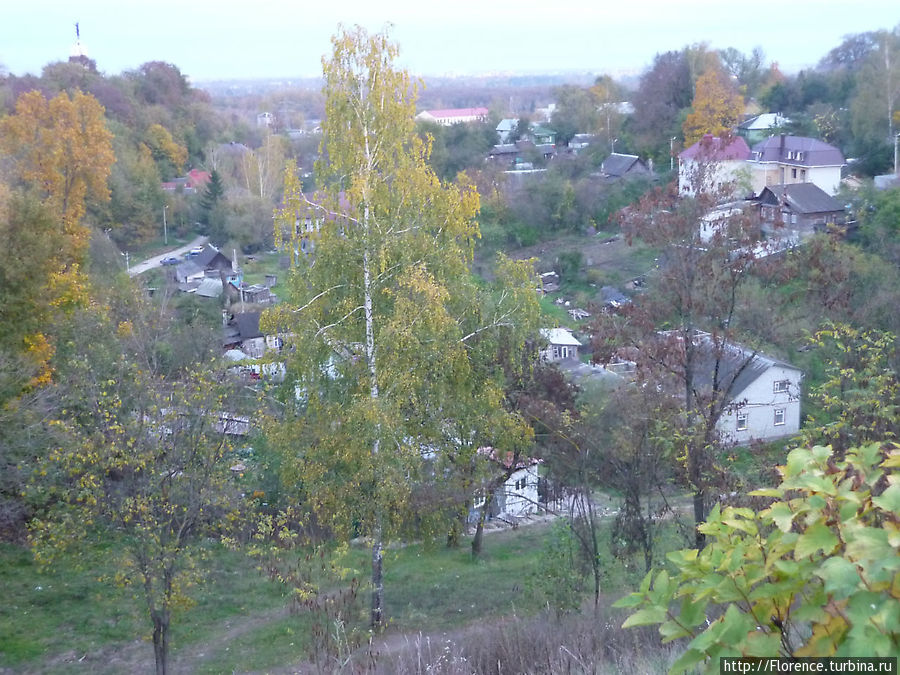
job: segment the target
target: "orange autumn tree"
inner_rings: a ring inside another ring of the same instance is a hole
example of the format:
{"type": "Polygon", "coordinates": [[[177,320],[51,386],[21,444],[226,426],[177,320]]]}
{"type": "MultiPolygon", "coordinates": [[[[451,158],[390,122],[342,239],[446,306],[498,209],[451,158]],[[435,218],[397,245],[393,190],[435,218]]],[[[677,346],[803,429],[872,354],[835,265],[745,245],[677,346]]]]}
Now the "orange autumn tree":
{"type": "Polygon", "coordinates": [[[687,116],[683,125],[684,142],[686,147],[698,141],[706,134],[721,136],[728,134],[740,120],[744,104],[742,97],[726,73],[717,68],[711,68],[697,79],[691,111],[687,116]]]}
{"type": "MultiPolygon", "coordinates": [[[[91,230],[82,223],[89,199],[104,201],[109,199],[107,180],[115,158],[112,148],[112,135],[105,126],[104,109],[94,97],[77,91],[71,97],[63,92],[48,101],[38,90],[20,95],[13,114],[0,120],[0,158],[8,168],[8,179],[14,195],[7,200],[6,213],[0,224],[8,251],[17,265],[28,267],[28,254],[37,250],[28,234],[41,230],[40,264],[31,270],[41,276],[30,280],[31,296],[16,305],[29,308],[27,321],[18,322],[18,318],[3,312],[3,320],[21,325],[23,329],[7,343],[15,350],[24,350],[40,368],[39,383],[49,377],[47,362],[52,349],[42,331],[54,310],[78,307],[87,297],[82,269],[87,253],[91,230]],[[41,223],[39,228],[29,227],[28,222],[41,223]]],[[[4,278],[4,296],[26,287],[4,278]]]]}

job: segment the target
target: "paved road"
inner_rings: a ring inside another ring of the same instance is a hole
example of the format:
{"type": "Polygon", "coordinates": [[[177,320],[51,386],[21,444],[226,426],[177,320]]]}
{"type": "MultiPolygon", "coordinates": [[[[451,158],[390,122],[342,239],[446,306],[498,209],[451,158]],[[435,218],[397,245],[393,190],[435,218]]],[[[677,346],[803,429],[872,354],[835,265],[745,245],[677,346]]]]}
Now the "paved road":
{"type": "Polygon", "coordinates": [[[199,236],[192,241],[179,248],[171,250],[135,264],[131,265],[128,271],[129,276],[133,277],[160,265],[161,259],[171,256],[182,258],[184,253],[188,252],[194,247],[203,245],[208,241],[208,237],[203,236],[199,236]]]}

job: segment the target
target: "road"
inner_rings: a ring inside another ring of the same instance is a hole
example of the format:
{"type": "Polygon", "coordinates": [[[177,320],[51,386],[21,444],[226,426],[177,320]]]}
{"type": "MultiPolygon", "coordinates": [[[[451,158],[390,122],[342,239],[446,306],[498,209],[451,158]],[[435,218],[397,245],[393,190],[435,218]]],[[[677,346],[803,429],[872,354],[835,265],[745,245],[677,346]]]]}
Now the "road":
{"type": "Polygon", "coordinates": [[[128,270],[129,276],[133,277],[138,275],[160,265],[161,260],[172,255],[181,259],[185,253],[189,252],[194,247],[203,245],[208,241],[208,237],[202,236],[198,236],[192,241],[179,248],[164,252],[158,255],[130,266],[128,270]]]}

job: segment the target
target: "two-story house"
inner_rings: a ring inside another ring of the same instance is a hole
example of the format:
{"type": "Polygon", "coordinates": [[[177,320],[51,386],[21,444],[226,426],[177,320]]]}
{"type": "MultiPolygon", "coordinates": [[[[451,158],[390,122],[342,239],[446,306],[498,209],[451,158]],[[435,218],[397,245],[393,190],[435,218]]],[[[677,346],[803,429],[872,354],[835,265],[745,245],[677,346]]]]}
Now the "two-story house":
{"type": "Polygon", "coordinates": [[[723,352],[715,355],[710,352],[701,361],[702,367],[697,369],[696,387],[710,386],[714,376],[726,387],[727,404],[716,426],[724,441],[736,444],[745,444],[751,441],[769,441],[796,434],[800,427],[800,407],[802,372],[795,366],[735,344],[725,344],[723,352]]]}
{"type": "Polygon", "coordinates": [[[725,139],[708,134],[678,154],[678,184],[679,194],[692,197],[701,194],[722,193],[723,199],[742,197],[749,191],[746,160],[750,157],[750,149],[743,137],[735,136],[725,139]]]}
{"type": "Polygon", "coordinates": [[[844,225],[847,221],[846,207],[813,183],[796,183],[787,185],[773,185],[765,187],[757,198],[760,210],[760,221],[763,232],[770,235],[783,233],[795,240],[799,240],[816,232],[824,230],[830,225],[844,225]]]}
{"type": "Polygon", "coordinates": [[[750,179],[754,194],[760,194],[766,186],[787,185],[799,183],[812,183],[829,195],[833,195],[837,192],[841,178],[841,168],[846,162],[839,149],[822,141],[811,138],[781,134],[776,136],[772,136],[754,145],[746,164],[750,167],[750,179]]]}

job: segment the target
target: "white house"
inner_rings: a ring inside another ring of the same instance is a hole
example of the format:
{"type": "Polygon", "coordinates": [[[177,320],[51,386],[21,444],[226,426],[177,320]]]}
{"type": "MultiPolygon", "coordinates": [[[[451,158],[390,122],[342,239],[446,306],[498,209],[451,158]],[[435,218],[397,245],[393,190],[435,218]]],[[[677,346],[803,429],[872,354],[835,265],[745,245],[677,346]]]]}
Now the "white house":
{"type": "Polygon", "coordinates": [[[708,243],[718,234],[725,237],[732,223],[746,215],[750,207],[744,202],[730,202],[718,206],[703,215],[700,219],[699,237],[702,242],[708,243]]]}
{"type": "Polygon", "coordinates": [[[802,372],[797,367],[762,354],[752,352],[740,345],[725,345],[727,351],[719,361],[719,377],[721,382],[730,382],[727,394],[729,402],[717,425],[724,440],[734,444],[745,444],[751,441],[769,441],[797,434],[800,428],[800,404],[802,380],[802,372]]]}
{"type": "MultiPolygon", "coordinates": [[[[537,512],[539,498],[538,489],[540,460],[533,458],[519,458],[512,467],[513,458],[511,452],[503,459],[497,457],[494,448],[481,448],[477,451],[479,455],[512,471],[504,484],[497,489],[488,511],[488,519],[507,516],[518,518],[537,512]]],[[[469,521],[476,521],[486,497],[481,493],[475,496],[469,516],[469,521]]]]}
{"type": "Polygon", "coordinates": [[[813,183],[829,195],[835,195],[840,185],[842,167],[846,162],[839,149],[817,139],[781,134],[769,138],[754,145],[746,164],[750,167],[751,184],[754,194],[760,194],[766,186],[802,183],[813,183]]]}
{"type": "Polygon", "coordinates": [[[496,128],[500,144],[504,144],[508,143],[510,137],[518,128],[519,118],[503,118],[498,124],[496,128]]]}
{"type": "Polygon", "coordinates": [[[496,496],[500,513],[510,516],[519,517],[534,513],[538,510],[538,461],[533,459],[516,466],[515,472],[509,478],[496,496]]]}
{"type": "Polygon", "coordinates": [[[678,155],[678,182],[679,194],[686,196],[695,196],[699,193],[727,192],[727,197],[739,197],[749,190],[749,185],[745,185],[749,174],[746,161],[750,156],[750,149],[743,137],[735,136],[725,139],[708,134],[678,155]]]}
{"type": "Polygon", "coordinates": [[[474,108],[448,109],[425,110],[416,115],[415,119],[418,120],[432,122],[444,126],[450,126],[461,123],[479,122],[485,120],[489,113],[489,109],[482,107],[474,108]]]}
{"type": "Polygon", "coordinates": [[[790,123],[792,121],[779,113],[762,113],[742,122],[737,128],[737,133],[745,138],[750,145],[755,144],[776,132],[776,130],[790,123]]]}
{"type": "Polygon", "coordinates": [[[548,346],[540,352],[542,360],[552,362],[556,362],[568,359],[578,359],[578,348],[582,345],[567,328],[558,327],[549,329],[541,329],[541,336],[548,341],[548,346]]]}

